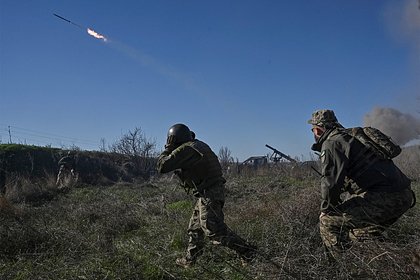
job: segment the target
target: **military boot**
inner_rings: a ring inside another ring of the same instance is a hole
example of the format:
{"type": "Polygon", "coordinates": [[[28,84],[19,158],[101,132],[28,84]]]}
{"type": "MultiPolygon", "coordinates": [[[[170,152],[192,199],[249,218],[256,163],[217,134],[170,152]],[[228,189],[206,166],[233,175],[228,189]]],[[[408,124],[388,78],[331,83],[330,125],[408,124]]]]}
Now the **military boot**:
{"type": "Polygon", "coordinates": [[[255,260],[257,253],[257,247],[252,245],[248,245],[248,250],[240,254],[240,258],[241,260],[242,266],[247,266],[255,260]]]}
{"type": "Polygon", "coordinates": [[[187,257],[181,257],[183,258],[178,258],[176,259],[176,263],[177,265],[182,267],[184,268],[188,268],[192,267],[195,263],[195,260],[187,257]]]}

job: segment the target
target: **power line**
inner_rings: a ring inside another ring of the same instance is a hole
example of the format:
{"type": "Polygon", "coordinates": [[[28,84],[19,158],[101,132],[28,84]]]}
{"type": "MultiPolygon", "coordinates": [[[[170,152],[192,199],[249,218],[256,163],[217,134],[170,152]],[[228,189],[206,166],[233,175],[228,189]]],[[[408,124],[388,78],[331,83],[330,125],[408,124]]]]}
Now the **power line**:
{"type": "Polygon", "coordinates": [[[52,138],[66,139],[74,141],[89,143],[98,143],[95,141],[78,138],[65,136],[51,133],[38,131],[30,129],[23,128],[14,126],[10,126],[11,128],[23,131],[31,132],[33,133],[40,134],[44,136],[44,137],[48,137],[43,135],[46,135],[48,135],[54,137],[52,138]]]}
{"type": "Polygon", "coordinates": [[[96,144],[96,142],[85,140],[73,138],[63,139],[64,138],[46,136],[38,134],[25,132],[21,131],[13,131],[15,135],[16,134],[26,136],[28,136],[45,139],[59,141],[65,141],[76,142],[84,144],[96,144]]]}
{"type": "Polygon", "coordinates": [[[83,145],[88,146],[94,149],[99,146],[99,142],[94,141],[80,138],[70,137],[52,133],[39,131],[5,124],[0,124],[0,140],[8,133],[9,139],[9,143],[24,143],[26,144],[28,140],[32,143],[36,143],[39,145],[52,145],[52,142],[61,147],[66,146],[72,146],[83,145]],[[12,135],[14,140],[12,142],[12,135]]]}

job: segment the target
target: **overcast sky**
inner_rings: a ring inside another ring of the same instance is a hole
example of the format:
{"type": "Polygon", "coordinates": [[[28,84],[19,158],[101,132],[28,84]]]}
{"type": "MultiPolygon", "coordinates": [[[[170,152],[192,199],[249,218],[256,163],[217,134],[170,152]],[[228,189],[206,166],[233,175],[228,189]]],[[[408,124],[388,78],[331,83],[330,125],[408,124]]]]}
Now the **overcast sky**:
{"type": "Polygon", "coordinates": [[[13,142],[60,147],[74,145],[91,150],[99,149],[101,137],[109,145],[127,131],[139,127],[162,148],[168,128],[175,123],[185,123],[217,153],[222,146],[228,147],[234,157],[242,161],[249,157],[269,154],[266,143],[293,157],[309,157],[313,137],[306,122],[314,110],[324,108],[333,109],[343,126],[361,126],[365,116],[377,107],[392,108],[418,118],[420,109],[420,12],[417,0],[351,1],[346,0],[232,1],[114,1],[40,0],[36,1],[0,0],[0,139],[2,143],[13,142]],[[87,27],[107,37],[106,41],[95,38],[86,32],[87,27]],[[73,24],[56,17],[53,13],[69,19],[73,24]]]}

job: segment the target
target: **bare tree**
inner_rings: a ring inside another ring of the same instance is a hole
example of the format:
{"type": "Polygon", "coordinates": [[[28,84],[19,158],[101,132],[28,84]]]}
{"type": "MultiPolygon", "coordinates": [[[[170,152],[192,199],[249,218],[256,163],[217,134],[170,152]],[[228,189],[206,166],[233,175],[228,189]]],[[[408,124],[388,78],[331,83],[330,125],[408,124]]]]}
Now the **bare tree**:
{"type": "MultiPolygon", "coordinates": [[[[419,105],[420,108],[420,96],[417,97],[417,98],[419,105]]],[[[420,114],[420,109],[416,112],[420,114]]],[[[420,7],[420,0],[419,1],[419,9],[420,7]]]]}
{"type": "Polygon", "coordinates": [[[100,141],[100,143],[99,148],[100,152],[107,152],[106,143],[106,142],[105,138],[101,138],[100,141]]]}
{"type": "Polygon", "coordinates": [[[144,133],[141,128],[136,127],[133,131],[129,130],[126,134],[122,135],[122,137],[109,147],[113,153],[114,152],[132,156],[139,156],[146,157],[151,156],[155,149],[156,145],[156,141],[148,139],[144,133]]]}
{"type": "Polygon", "coordinates": [[[139,173],[145,177],[149,177],[150,173],[154,170],[155,166],[155,158],[157,154],[156,149],[156,141],[154,140],[148,139],[142,129],[138,127],[131,131],[131,129],[118,140],[110,146],[110,151],[113,152],[123,154],[131,157],[132,161],[139,173]]]}
{"type": "Polygon", "coordinates": [[[234,158],[232,157],[231,152],[229,149],[230,148],[224,147],[222,146],[219,151],[218,155],[219,161],[221,165],[223,171],[225,172],[227,171],[230,164],[234,162],[234,158]]]}

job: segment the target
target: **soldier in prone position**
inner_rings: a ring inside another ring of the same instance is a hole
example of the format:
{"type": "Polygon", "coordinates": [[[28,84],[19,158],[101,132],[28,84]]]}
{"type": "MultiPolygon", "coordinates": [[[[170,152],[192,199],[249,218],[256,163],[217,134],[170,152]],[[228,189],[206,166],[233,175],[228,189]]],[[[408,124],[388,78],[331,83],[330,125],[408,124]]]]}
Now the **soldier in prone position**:
{"type": "Polygon", "coordinates": [[[177,264],[184,267],[188,267],[194,264],[198,256],[202,254],[204,246],[204,237],[206,236],[216,244],[220,244],[236,251],[241,257],[243,264],[250,261],[254,258],[256,248],[248,243],[228,228],[224,221],[224,217],[223,208],[225,199],[224,190],[225,179],[222,176],[222,172],[220,164],[217,157],[207,144],[194,138],[195,134],[184,124],[175,124],[169,129],[165,149],[160,156],[158,160],[157,167],[159,173],[165,173],[173,171],[177,174],[186,190],[192,190],[193,195],[198,198],[188,227],[189,242],[186,257],[176,259],[177,264]]]}
{"type": "Polygon", "coordinates": [[[384,229],[392,224],[411,207],[415,200],[414,194],[411,190],[411,182],[398,168],[390,158],[380,158],[371,151],[360,141],[348,133],[338,121],[333,111],[329,110],[319,110],[314,112],[308,123],[312,125],[312,130],[316,141],[311,149],[320,153],[322,170],[321,185],[321,194],[320,235],[332,261],[351,244],[351,240],[362,240],[380,237],[384,229]],[[349,192],[346,199],[341,196],[343,192],[349,192]]]}

